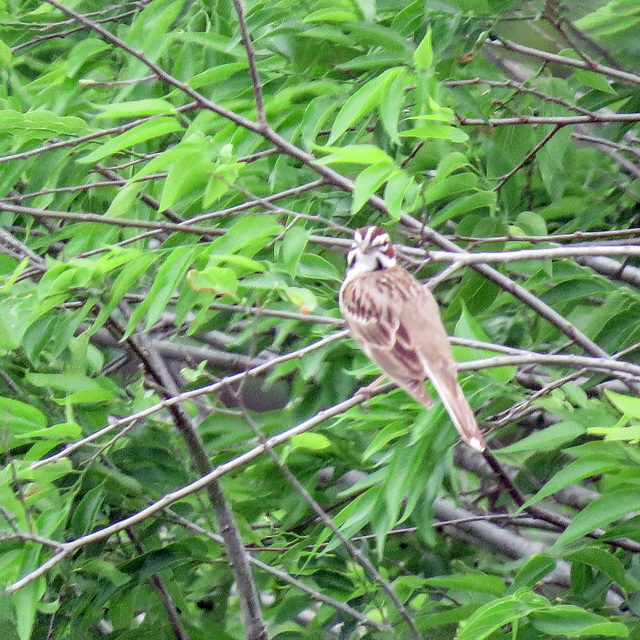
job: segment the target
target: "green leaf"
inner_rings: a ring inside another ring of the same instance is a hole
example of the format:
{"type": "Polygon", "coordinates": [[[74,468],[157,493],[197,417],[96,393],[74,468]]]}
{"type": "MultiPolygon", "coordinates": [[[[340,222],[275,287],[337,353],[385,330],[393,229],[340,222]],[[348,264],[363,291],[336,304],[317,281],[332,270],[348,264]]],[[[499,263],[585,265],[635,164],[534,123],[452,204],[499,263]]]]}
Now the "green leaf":
{"type": "Polygon", "coordinates": [[[47,423],[46,416],[39,410],[23,402],[4,397],[0,397],[0,421],[16,435],[21,434],[28,434],[46,427],[47,423]]]}
{"type": "MultiPolygon", "coordinates": [[[[464,338],[486,342],[490,342],[489,338],[482,328],[475,319],[469,312],[465,304],[461,302],[462,312],[454,331],[454,335],[464,338]]],[[[486,350],[455,346],[454,351],[457,360],[469,360],[490,357],[495,354],[486,350]]],[[[507,384],[514,377],[517,372],[517,367],[498,367],[489,369],[485,371],[485,375],[493,378],[503,384],[507,384]]]]}
{"type": "Polygon", "coordinates": [[[394,421],[387,425],[377,432],[375,436],[362,455],[362,459],[366,461],[368,459],[383,448],[390,442],[408,433],[412,430],[412,425],[408,425],[403,423],[394,421]]]}
{"type": "Polygon", "coordinates": [[[223,82],[237,72],[244,70],[248,67],[248,62],[236,62],[218,65],[195,75],[188,80],[188,85],[194,89],[198,89],[203,86],[220,83],[223,82]]]}
{"type": "Polygon", "coordinates": [[[9,67],[12,61],[12,53],[10,47],[2,40],[0,40],[0,66],[5,67],[9,67]]]}
{"type": "Polygon", "coordinates": [[[623,395],[609,390],[605,390],[605,395],[618,410],[626,416],[629,416],[633,418],[640,419],[640,399],[636,397],[623,395]]]}
{"type": "Polygon", "coordinates": [[[466,573],[459,573],[428,578],[424,579],[425,584],[446,589],[465,590],[488,594],[498,597],[504,596],[506,588],[504,582],[501,578],[478,571],[470,571],[466,573]]]}
{"type": "Polygon", "coordinates": [[[614,582],[627,592],[633,592],[640,589],[640,583],[629,573],[626,570],[620,559],[609,551],[599,546],[593,545],[589,545],[577,550],[564,555],[565,559],[571,562],[580,562],[594,567],[609,577],[614,582]]]}
{"type": "Polygon", "coordinates": [[[74,537],[81,537],[98,526],[97,518],[105,497],[105,491],[104,484],[99,484],[86,492],[76,507],[71,517],[70,524],[74,537]]]}
{"type": "Polygon", "coordinates": [[[78,424],[72,423],[62,423],[41,429],[37,429],[23,434],[17,435],[16,437],[25,439],[38,438],[42,437],[47,440],[51,440],[55,442],[67,440],[74,440],[79,439],[82,435],[82,429],[78,424]]]}
{"type": "Polygon", "coordinates": [[[402,206],[406,193],[415,186],[414,180],[402,170],[395,170],[389,178],[385,187],[384,196],[385,203],[392,219],[399,220],[402,212],[402,206]]]}
{"type": "Polygon", "coordinates": [[[465,621],[461,623],[455,640],[482,640],[503,626],[516,621],[520,618],[529,615],[536,610],[547,610],[550,606],[549,600],[523,588],[510,595],[496,599],[480,607],[465,621]]]}
{"type": "Polygon", "coordinates": [[[330,154],[315,161],[320,164],[327,164],[346,163],[370,165],[383,164],[393,165],[393,159],[378,147],[368,144],[360,144],[358,145],[348,145],[344,147],[318,147],[319,150],[331,152],[330,154]]]}
{"type": "Polygon", "coordinates": [[[606,618],[573,605],[559,605],[545,611],[533,611],[529,617],[533,626],[540,631],[547,634],[566,636],[570,638],[599,635],[618,638],[626,638],[629,633],[627,627],[620,623],[610,621],[606,618]]]}
{"type": "MultiPolygon", "coordinates": [[[[32,633],[37,607],[40,600],[44,594],[46,587],[46,583],[45,578],[41,577],[27,585],[11,596],[16,610],[17,618],[16,627],[20,640],[30,640],[32,637],[32,633]]],[[[39,563],[40,551],[40,547],[35,545],[34,546],[23,548],[17,559],[17,563],[20,568],[20,574],[23,575],[35,570],[39,563]]]]}
{"type": "Polygon", "coordinates": [[[317,255],[306,253],[301,256],[298,266],[297,273],[301,277],[323,280],[342,281],[342,276],[334,265],[325,259],[317,255]]]}
{"type": "Polygon", "coordinates": [[[229,228],[225,234],[212,242],[211,246],[214,253],[223,254],[232,254],[241,250],[247,250],[250,246],[252,255],[264,246],[266,239],[277,235],[282,232],[282,227],[278,224],[276,216],[244,216],[229,228]]]}
{"type": "Polygon", "coordinates": [[[436,227],[448,221],[465,215],[472,211],[486,207],[492,212],[495,210],[497,203],[497,194],[493,191],[479,191],[470,195],[463,196],[455,199],[440,210],[429,221],[430,225],[436,227]]]}
{"type": "Polygon", "coordinates": [[[442,199],[450,198],[462,192],[468,191],[476,188],[479,180],[475,174],[465,172],[457,174],[450,175],[442,179],[434,179],[424,190],[424,198],[426,204],[430,204],[442,199]]]}
{"type": "Polygon", "coordinates": [[[326,22],[349,22],[357,20],[357,16],[353,13],[344,9],[332,8],[323,8],[315,11],[304,17],[302,21],[303,23],[326,22]]]}
{"type": "Polygon", "coordinates": [[[551,549],[556,551],[568,543],[578,539],[600,527],[610,524],[615,521],[640,508],[640,496],[637,487],[622,487],[603,495],[593,501],[577,514],[567,528],[559,537],[551,549]]]}
{"type": "Polygon", "coordinates": [[[525,587],[533,588],[540,579],[555,569],[557,562],[555,559],[543,554],[536,554],[529,558],[529,560],[521,567],[507,590],[509,594],[516,592],[519,589],[525,587]]]}
{"type": "Polygon", "coordinates": [[[188,271],[187,279],[189,286],[195,290],[201,292],[211,292],[217,295],[228,295],[236,298],[238,286],[238,281],[235,273],[231,268],[212,266],[201,271],[195,270],[188,271]]]}
{"type": "Polygon", "coordinates": [[[72,393],[78,391],[97,389],[101,388],[97,380],[88,377],[84,375],[66,373],[54,374],[30,373],[28,379],[31,384],[41,387],[47,387],[68,393],[72,393]]]}
{"type": "Polygon", "coordinates": [[[99,576],[108,580],[113,584],[118,587],[122,586],[131,580],[131,577],[120,571],[111,563],[99,558],[92,558],[81,564],[78,568],[79,571],[99,576]]]}
{"type": "MultiPolygon", "coordinates": [[[[213,163],[203,161],[201,150],[184,149],[180,157],[170,166],[160,200],[159,210],[164,211],[169,208],[181,198],[196,190],[200,194],[209,181],[214,169],[213,163]]],[[[211,193],[207,193],[207,197],[211,198],[211,193]]],[[[225,192],[227,188],[225,184],[225,192]]]]}
{"type": "Polygon", "coordinates": [[[111,48],[111,45],[96,37],[90,37],[82,40],[69,52],[66,65],[68,77],[74,77],[89,58],[111,48]]]}
{"type": "Polygon", "coordinates": [[[355,181],[351,211],[351,215],[355,215],[366,203],[372,195],[376,192],[389,176],[396,171],[395,167],[389,165],[386,161],[366,168],[358,175],[355,181]]]}
{"type": "Polygon", "coordinates": [[[106,389],[97,387],[94,388],[70,393],[61,399],[54,399],[54,402],[62,406],[69,404],[89,404],[93,405],[98,403],[110,401],[114,395],[113,391],[106,389]]]}
{"type": "Polygon", "coordinates": [[[315,433],[301,433],[303,434],[294,435],[291,440],[294,447],[299,448],[308,449],[312,451],[321,451],[330,447],[332,442],[324,435],[315,433]]]}
{"type": "Polygon", "coordinates": [[[400,70],[395,76],[384,93],[380,97],[378,109],[384,129],[393,142],[399,143],[398,130],[398,124],[401,111],[405,98],[405,86],[408,82],[408,75],[404,70],[400,70]]]}
{"type": "Polygon", "coordinates": [[[310,314],[317,306],[317,300],[313,292],[307,289],[298,287],[292,287],[286,286],[283,291],[286,296],[299,310],[303,314],[310,314]]]}
{"type": "Polygon", "coordinates": [[[584,456],[564,467],[556,474],[530,499],[521,508],[521,510],[572,484],[576,483],[588,477],[604,473],[616,472],[621,468],[620,461],[612,460],[603,455],[592,455],[590,456],[584,456]]]}
{"type": "Polygon", "coordinates": [[[171,103],[163,99],[152,98],[142,100],[96,105],[102,111],[95,117],[99,118],[132,118],[155,115],[170,115],[174,113],[175,109],[171,103]]]}
{"type": "Polygon", "coordinates": [[[545,219],[537,213],[530,211],[525,211],[518,214],[516,221],[517,225],[521,228],[524,233],[528,235],[547,235],[547,227],[545,219]]]}
{"type": "Polygon", "coordinates": [[[295,277],[300,259],[307,246],[310,234],[311,233],[301,226],[297,225],[289,229],[285,235],[280,249],[285,269],[292,277],[295,277]]]}
{"type": "Polygon", "coordinates": [[[17,296],[5,296],[0,301],[0,349],[7,350],[17,349],[21,344],[26,332],[32,321],[36,319],[34,312],[39,301],[37,297],[33,295],[17,296]]]}
{"type": "Polygon", "coordinates": [[[397,134],[401,137],[411,137],[425,139],[444,139],[459,143],[468,141],[469,137],[462,129],[446,124],[434,124],[425,124],[418,127],[405,130],[397,134]]]}
{"type": "Polygon", "coordinates": [[[414,65],[417,70],[424,71],[431,67],[433,63],[433,58],[432,35],[431,25],[429,25],[425,35],[415,51],[413,57],[414,65]]]}
{"type": "Polygon", "coordinates": [[[147,313],[147,330],[157,321],[165,309],[168,302],[180,285],[189,267],[199,252],[203,251],[203,247],[199,245],[192,246],[186,245],[172,250],[166,259],[161,265],[155,278],[145,298],[134,310],[129,319],[123,340],[131,334],[142,317],[147,313]]]}
{"type": "Polygon", "coordinates": [[[568,421],[564,421],[550,426],[541,431],[535,432],[523,439],[513,444],[499,450],[500,454],[504,453],[507,454],[525,451],[539,451],[545,449],[553,449],[573,440],[586,432],[586,427],[576,422],[568,421]]]}
{"type": "Polygon", "coordinates": [[[154,252],[149,253],[137,256],[130,260],[118,275],[112,284],[107,302],[100,309],[100,311],[93,325],[89,331],[91,335],[96,332],[107,320],[117,305],[128,292],[159,256],[159,254],[154,252]]]}
{"type": "Polygon", "coordinates": [[[181,126],[176,119],[167,117],[163,117],[145,122],[113,138],[88,155],[76,161],[83,164],[93,164],[117,152],[140,143],[159,137],[168,135],[181,130],[181,126]]]}
{"type": "Polygon", "coordinates": [[[366,115],[372,112],[384,95],[388,86],[393,79],[399,72],[400,67],[387,70],[375,78],[368,82],[351,96],[345,103],[336,117],[327,144],[331,145],[350,127],[366,115]]]}

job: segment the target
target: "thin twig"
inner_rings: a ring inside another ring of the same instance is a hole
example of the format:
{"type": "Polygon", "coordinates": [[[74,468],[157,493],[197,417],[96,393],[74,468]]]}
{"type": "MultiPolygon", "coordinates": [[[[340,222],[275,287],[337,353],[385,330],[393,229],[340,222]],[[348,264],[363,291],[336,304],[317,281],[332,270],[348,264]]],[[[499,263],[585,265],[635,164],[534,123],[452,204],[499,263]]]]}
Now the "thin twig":
{"type": "Polygon", "coordinates": [[[640,113],[607,113],[605,114],[595,113],[588,115],[562,116],[535,116],[521,115],[513,117],[491,118],[469,118],[464,116],[458,115],[456,117],[459,124],[465,126],[481,126],[486,125],[494,127],[501,126],[526,125],[529,126],[547,124],[564,126],[565,125],[597,123],[602,124],[627,122],[631,123],[640,121],[640,113]]]}
{"type": "Polygon", "coordinates": [[[233,0],[234,7],[237,15],[243,44],[247,53],[249,68],[256,107],[257,121],[259,125],[266,127],[267,123],[263,99],[262,86],[258,75],[255,52],[247,27],[243,6],[241,0],[233,0]]]}
{"type": "Polygon", "coordinates": [[[558,124],[537,144],[525,156],[519,164],[506,174],[501,177],[499,182],[494,188],[495,191],[500,191],[509,179],[514,176],[517,172],[531,162],[542,148],[563,128],[563,125],[558,124]]]}
{"type": "Polygon", "coordinates": [[[486,46],[500,48],[520,53],[543,60],[548,63],[560,64],[590,71],[614,78],[623,82],[640,85],[640,76],[636,74],[630,73],[604,65],[598,63],[588,64],[583,60],[577,60],[572,58],[551,53],[523,45],[507,40],[486,40],[486,46]]]}

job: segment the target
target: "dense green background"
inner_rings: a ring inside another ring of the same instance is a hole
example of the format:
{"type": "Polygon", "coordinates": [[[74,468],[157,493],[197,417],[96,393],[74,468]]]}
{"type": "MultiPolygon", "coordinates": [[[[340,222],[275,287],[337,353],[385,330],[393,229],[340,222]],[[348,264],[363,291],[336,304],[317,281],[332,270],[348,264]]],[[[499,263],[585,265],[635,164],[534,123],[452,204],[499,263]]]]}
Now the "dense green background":
{"type": "Polygon", "coordinates": [[[0,622],[5,640],[111,638],[458,638],[640,637],[640,503],[639,298],[638,246],[640,74],[640,7],[636,0],[583,1],[569,13],[555,2],[358,0],[245,1],[244,13],[258,72],[253,81],[236,5],[232,1],[162,0],[118,3],[72,0],[65,4],[86,22],[36,0],[0,0],[0,438],[3,466],[0,485],[0,583],[7,587],[53,557],[50,569],[14,593],[0,592],[0,622]],[[377,373],[344,333],[336,303],[346,249],[353,229],[371,223],[383,225],[404,248],[399,254],[417,276],[427,280],[451,266],[453,246],[492,253],[493,268],[457,264],[434,288],[462,367],[461,382],[495,453],[523,495],[543,511],[522,513],[480,457],[463,448],[441,405],[427,412],[398,390],[388,390],[364,402],[357,389],[377,373]],[[217,531],[251,550],[253,579],[226,555],[217,531]],[[145,515],[137,513],[227,462],[207,491],[187,490],[145,515]],[[310,508],[307,490],[361,553],[355,556],[310,508]],[[280,467],[260,446],[264,435],[275,436],[280,467]],[[253,629],[240,602],[261,603],[253,629]],[[524,248],[542,250],[513,262],[507,254],[524,248]],[[194,392],[183,403],[162,404],[186,389],[194,392]],[[64,449],[107,426],[95,439],[64,449]],[[128,526],[102,530],[131,516],[128,526]],[[261,88],[265,117],[255,105],[261,88]],[[510,42],[534,48],[527,56],[510,42]]]}

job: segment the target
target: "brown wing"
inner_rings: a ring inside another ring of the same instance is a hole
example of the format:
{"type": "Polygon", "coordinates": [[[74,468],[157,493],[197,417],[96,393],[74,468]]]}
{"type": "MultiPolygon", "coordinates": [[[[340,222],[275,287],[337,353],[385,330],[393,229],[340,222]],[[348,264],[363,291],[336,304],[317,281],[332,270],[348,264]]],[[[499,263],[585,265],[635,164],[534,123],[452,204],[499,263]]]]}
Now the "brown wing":
{"type": "MultiPolygon", "coordinates": [[[[391,378],[421,403],[428,407],[433,404],[424,384],[427,373],[421,357],[413,345],[405,323],[400,320],[409,292],[398,286],[394,278],[405,271],[397,267],[393,268],[367,274],[353,279],[341,291],[340,302],[341,310],[351,330],[353,337],[360,345],[367,356],[373,361],[391,378]]],[[[418,284],[412,277],[414,283],[418,284]]]]}

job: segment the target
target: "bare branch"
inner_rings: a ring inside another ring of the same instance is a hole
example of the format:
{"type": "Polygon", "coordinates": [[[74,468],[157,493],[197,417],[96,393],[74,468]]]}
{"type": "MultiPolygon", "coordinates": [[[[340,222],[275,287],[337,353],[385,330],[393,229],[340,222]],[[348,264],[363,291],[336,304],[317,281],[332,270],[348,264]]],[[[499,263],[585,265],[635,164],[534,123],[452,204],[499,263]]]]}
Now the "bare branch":
{"type": "Polygon", "coordinates": [[[252,42],[247,28],[243,5],[241,0],[233,0],[234,5],[238,19],[243,44],[247,53],[250,74],[252,82],[254,97],[256,105],[257,119],[258,124],[266,127],[267,123],[263,101],[262,86],[260,82],[256,65],[256,57],[252,42]]]}
{"type": "Polygon", "coordinates": [[[499,182],[494,189],[495,191],[499,191],[503,188],[507,181],[521,169],[531,162],[542,148],[564,127],[558,124],[530,151],[528,152],[520,163],[505,175],[501,177],[499,182]]]}
{"type": "Polygon", "coordinates": [[[618,122],[640,122],[640,113],[609,113],[605,114],[593,113],[589,115],[563,116],[532,116],[522,115],[513,117],[491,118],[484,119],[480,118],[470,118],[463,116],[457,115],[458,124],[465,126],[480,126],[487,125],[491,126],[536,125],[547,124],[564,126],[566,125],[596,123],[602,124],[618,122]]]}
{"type": "Polygon", "coordinates": [[[640,85],[640,76],[636,74],[626,72],[597,63],[588,64],[583,60],[579,60],[551,53],[506,40],[487,40],[486,45],[490,47],[501,48],[507,50],[516,52],[540,59],[544,61],[568,66],[595,72],[628,83],[636,85],[640,85]]]}
{"type": "MultiPolygon", "coordinates": [[[[205,488],[209,483],[242,466],[264,454],[266,448],[261,444],[229,461],[220,465],[216,469],[186,486],[165,495],[159,500],[133,515],[120,521],[69,542],[61,543],[60,551],[36,569],[6,588],[10,594],[32,582],[75,551],[93,542],[107,538],[131,526],[139,524],[174,503],[205,488]]],[[[357,394],[351,398],[319,412],[311,418],[267,440],[267,444],[272,448],[290,440],[293,436],[307,431],[327,420],[365,401],[365,396],[357,394]]],[[[392,385],[383,385],[373,393],[382,393],[390,389],[392,385]]],[[[174,404],[179,401],[180,396],[176,396],[164,402],[174,404]]],[[[183,400],[185,394],[181,394],[183,400]]]]}
{"type": "Polygon", "coordinates": [[[640,246],[626,245],[621,246],[603,245],[583,246],[567,245],[567,246],[538,249],[523,249],[511,251],[506,250],[502,252],[478,252],[461,255],[448,252],[428,251],[428,257],[435,261],[452,262],[467,265],[485,263],[498,263],[503,264],[526,260],[541,260],[571,258],[578,258],[588,256],[640,257],[640,246]]]}

